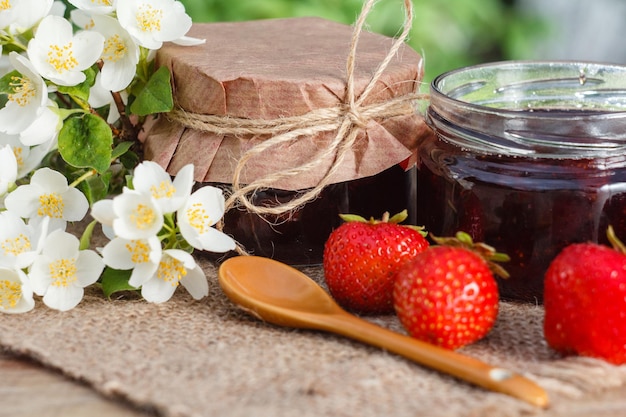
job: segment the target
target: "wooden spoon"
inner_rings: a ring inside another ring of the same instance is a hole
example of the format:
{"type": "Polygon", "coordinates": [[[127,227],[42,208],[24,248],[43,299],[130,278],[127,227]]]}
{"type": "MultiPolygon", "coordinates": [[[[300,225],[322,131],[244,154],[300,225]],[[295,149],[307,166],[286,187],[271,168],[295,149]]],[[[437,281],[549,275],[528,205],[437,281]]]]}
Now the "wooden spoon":
{"type": "Polygon", "coordinates": [[[493,391],[504,393],[541,407],[546,407],[548,403],[547,393],[534,382],[509,370],[492,366],[478,360],[383,328],[348,313],[339,306],[324,289],[307,276],[296,269],[272,259],[254,256],[238,256],[227,260],[220,266],[218,276],[221,287],[227,296],[246,311],[262,320],[281,326],[322,330],[342,335],[398,354],[423,365],[493,391]]]}

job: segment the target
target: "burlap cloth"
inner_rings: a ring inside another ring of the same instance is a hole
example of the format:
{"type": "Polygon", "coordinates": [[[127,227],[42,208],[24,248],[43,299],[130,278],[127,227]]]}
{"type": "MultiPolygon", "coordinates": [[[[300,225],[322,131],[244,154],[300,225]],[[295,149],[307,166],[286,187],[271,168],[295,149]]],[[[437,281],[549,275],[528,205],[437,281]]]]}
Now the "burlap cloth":
{"type": "MultiPolygon", "coordinates": [[[[39,301],[34,311],[20,315],[0,315],[0,348],[15,354],[27,356],[72,378],[85,382],[106,396],[124,400],[163,416],[358,416],[362,417],[387,416],[626,416],[626,401],[619,398],[625,391],[615,389],[626,385],[626,366],[616,367],[598,360],[579,358],[560,358],[547,347],[542,336],[543,307],[503,302],[496,326],[487,338],[462,350],[465,354],[520,372],[537,381],[549,392],[552,405],[548,410],[541,410],[511,397],[486,391],[422,367],[392,354],[337,336],[321,332],[280,328],[257,320],[233,305],[222,292],[217,281],[215,265],[207,259],[198,258],[207,274],[211,288],[209,297],[196,302],[181,288],[168,303],[158,305],[150,304],[133,295],[107,301],[98,290],[90,287],[82,304],[65,314],[48,309],[39,301]],[[613,401],[604,404],[597,399],[612,392],[613,401]]],[[[403,331],[394,315],[370,318],[381,325],[403,331]]],[[[324,283],[320,267],[304,270],[319,282],[324,283]]]]}

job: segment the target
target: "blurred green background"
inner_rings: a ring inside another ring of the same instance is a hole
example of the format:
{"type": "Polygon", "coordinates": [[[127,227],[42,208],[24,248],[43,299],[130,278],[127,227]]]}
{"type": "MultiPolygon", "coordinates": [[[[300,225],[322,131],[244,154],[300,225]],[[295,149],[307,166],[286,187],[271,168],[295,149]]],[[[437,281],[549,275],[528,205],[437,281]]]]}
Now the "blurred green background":
{"type": "MultiPolygon", "coordinates": [[[[415,17],[408,43],[425,57],[425,82],[445,71],[472,64],[503,59],[524,59],[529,57],[534,46],[548,32],[548,26],[542,18],[515,6],[514,0],[413,0],[415,17]]],[[[195,22],[233,21],[302,16],[316,16],[348,24],[353,24],[361,9],[364,0],[180,0],[195,22]]],[[[368,30],[390,36],[399,32],[404,17],[401,0],[380,0],[367,19],[368,30]]]]}

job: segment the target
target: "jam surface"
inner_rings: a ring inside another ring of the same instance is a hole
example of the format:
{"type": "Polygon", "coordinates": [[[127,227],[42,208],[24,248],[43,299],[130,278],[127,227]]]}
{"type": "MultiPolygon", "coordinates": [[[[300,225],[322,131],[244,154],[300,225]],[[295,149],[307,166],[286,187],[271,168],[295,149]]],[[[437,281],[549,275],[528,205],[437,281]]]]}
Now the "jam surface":
{"type": "Polygon", "coordinates": [[[512,261],[502,264],[511,276],[508,280],[498,279],[502,299],[542,302],[544,274],[552,259],[566,246],[572,243],[589,241],[607,243],[606,230],[609,225],[613,226],[619,238],[626,239],[626,157],[618,156],[606,158],[554,159],[499,155],[483,155],[465,151],[433,135],[420,144],[418,172],[417,222],[435,235],[444,236],[452,235],[460,230],[466,231],[477,241],[482,241],[509,255],[512,261]]]}

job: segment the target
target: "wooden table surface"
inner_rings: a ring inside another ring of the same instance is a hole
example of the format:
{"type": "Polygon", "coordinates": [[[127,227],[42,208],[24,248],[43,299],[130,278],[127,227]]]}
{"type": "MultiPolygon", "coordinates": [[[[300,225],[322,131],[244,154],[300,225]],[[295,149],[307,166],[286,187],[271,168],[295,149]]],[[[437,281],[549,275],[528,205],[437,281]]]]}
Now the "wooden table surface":
{"type": "Polygon", "coordinates": [[[137,410],[129,405],[107,399],[88,387],[63,376],[56,372],[44,368],[28,360],[16,358],[0,351],[0,417],[25,417],[152,417],[153,413],[137,410]]]}
{"type": "MultiPolygon", "coordinates": [[[[75,381],[26,359],[14,357],[0,350],[0,417],[156,417],[155,413],[148,410],[140,410],[122,402],[105,398],[87,386],[75,381]]],[[[616,388],[583,399],[571,400],[575,405],[573,414],[569,413],[568,417],[626,417],[626,387],[616,388]]],[[[545,417],[564,417],[557,407],[545,411],[545,417]]]]}

